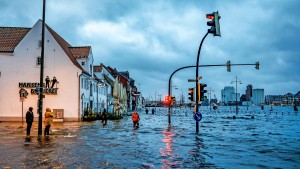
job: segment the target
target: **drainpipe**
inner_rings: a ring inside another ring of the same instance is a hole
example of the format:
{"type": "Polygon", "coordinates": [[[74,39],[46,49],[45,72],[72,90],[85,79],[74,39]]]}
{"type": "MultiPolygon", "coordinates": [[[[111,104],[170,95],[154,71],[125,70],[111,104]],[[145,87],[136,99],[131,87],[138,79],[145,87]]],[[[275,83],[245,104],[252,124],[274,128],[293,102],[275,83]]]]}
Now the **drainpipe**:
{"type": "Polygon", "coordinates": [[[81,120],[80,115],[80,100],[82,99],[81,96],[80,90],[81,86],[80,83],[81,85],[81,76],[83,75],[82,72],[79,76],[79,82],[78,95],[79,96],[78,99],[79,97],[78,102],[78,122],[82,121],[81,120]]]}

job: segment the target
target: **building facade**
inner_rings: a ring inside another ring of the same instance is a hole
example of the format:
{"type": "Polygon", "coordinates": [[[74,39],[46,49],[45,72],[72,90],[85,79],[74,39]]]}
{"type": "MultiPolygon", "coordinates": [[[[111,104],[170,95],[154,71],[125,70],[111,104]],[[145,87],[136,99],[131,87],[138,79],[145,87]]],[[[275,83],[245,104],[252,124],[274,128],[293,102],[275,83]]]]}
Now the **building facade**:
{"type": "Polygon", "coordinates": [[[252,92],[252,96],[251,98],[252,104],[256,105],[260,105],[265,103],[264,89],[253,89],[252,92]]]}
{"type": "Polygon", "coordinates": [[[76,47],[72,46],[53,30],[49,26],[45,25],[44,74],[44,84],[39,84],[41,64],[41,41],[42,21],[38,20],[32,28],[6,27],[0,27],[0,94],[0,121],[21,121],[29,107],[34,107],[35,117],[37,117],[38,97],[36,88],[44,92],[43,107],[43,114],[47,107],[51,108],[58,118],[64,121],[80,121],[83,116],[85,110],[90,109],[94,110],[102,100],[97,100],[98,97],[104,98],[105,92],[100,94],[96,87],[102,82],[100,78],[95,78],[93,68],[94,57],[90,46],[84,46],[76,47]],[[38,88],[40,86],[45,86],[42,88],[38,88]]]}

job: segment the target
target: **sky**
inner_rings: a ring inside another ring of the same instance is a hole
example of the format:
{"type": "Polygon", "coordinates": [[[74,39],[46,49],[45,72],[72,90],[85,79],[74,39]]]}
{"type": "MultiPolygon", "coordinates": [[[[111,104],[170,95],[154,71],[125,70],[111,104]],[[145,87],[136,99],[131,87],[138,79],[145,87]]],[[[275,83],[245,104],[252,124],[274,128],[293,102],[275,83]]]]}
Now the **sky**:
{"type": "MultiPolygon", "coordinates": [[[[283,95],[287,93],[296,94],[300,89],[300,40],[299,36],[300,26],[300,0],[177,0],[66,0],[46,0],[46,23],[73,46],[92,46],[95,65],[103,64],[115,68],[119,71],[129,71],[131,77],[146,99],[164,98],[168,92],[168,83],[170,76],[176,69],[186,66],[195,66],[200,42],[208,30],[206,14],[218,11],[221,17],[220,21],[221,37],[209,34],[203,42],[199,61],[199,65],[208,65],[225,64],[229,59],[234,64],[254,64],[259,60],[260,70],[255,69],[255,65],[247,66],[231,66],[231,72],[227,72],[226,66],[214,67],[199,67],[199,76],[203,76],[200,83],[205,83],[213,98],[221,99],[221,90],[226,86],[235,86],[237,78],[237,93],[245,93],[247,85],[252,84],[254,89],[264,89],[265,95],[283,95]]],[[[13,27],[32,27],[42,16],[42,0],[0,0],[0,26],[13,27]]],[[[195,87],[195,83],[188,82],[188,79],[196,79],[196,68],[189,68],[176,72],[172,78],[172,94],[178,97],[182,95],[187,98],[188,88],[195,87]]]]}

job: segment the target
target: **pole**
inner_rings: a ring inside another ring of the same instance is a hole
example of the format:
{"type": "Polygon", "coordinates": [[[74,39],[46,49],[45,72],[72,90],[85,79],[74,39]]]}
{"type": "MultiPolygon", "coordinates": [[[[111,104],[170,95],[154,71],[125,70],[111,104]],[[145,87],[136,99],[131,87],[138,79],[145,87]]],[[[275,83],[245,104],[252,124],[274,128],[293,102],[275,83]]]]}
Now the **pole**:
{"type": "Polygon", "coordinates": [[[38,138],[40,138],[42,134],[42,118],[43,100],[43,90],[44,84],[43,86],[44,64],[44,47],[45,29],[45,16],[46,0],[43,0],[43,11],[42,28],[42,40],[41,55],[41,59],[40,76],[40,89],[38,105],[38,112],[39,116],[38,123],[38,138]]]}
{"type": "Polygon", "coordinates": [[[23,125],[23,100],[22,102],[22,127],[23,125]]]}
{"type": "Polygon", "coordinates": [[[237,96],[237,75],[236,77],[236,114],[238,114],[238,109],[237,96]]]}
{"type": "Polygon", "coordinates": [[[156,96],[156,90],[155,92],[155,112],[156,110],[157,103],[156,96]]]}
{"type": "Polygon", "coordinates": [[[236,114],[238,114],[238,108],[237,95],[238,97],[237,90],[237,82],[240,82],[240,84],[242,84],[241,81],[237,79],[237,76],[235,77],[236,79],[235,81],[231,81],[231,85],[233,82],[236,82],[236,114]]]}
{"type": "MultiPolygon", "coordinates": [[[[198,51],[197,59],[196,64],[196,79],[195,77],[196,81],[195,83],[196,89],[196,96],[195,100],[196,102],[196,106],[195,113],[197,113],[199,108],[198,107],[198,100],[199,102],[198,98],[199,100],[198,95],[198,89],[199,91],[198,86],[198,68],[200,55],[201,49],[203,42],[207,36],[208,35],[208,31],[203,38],[200,44],[198,51]]],[[[196,133],[200,132],[199,131],[199,123],[200,122],[196,121],[196,133]]]]}

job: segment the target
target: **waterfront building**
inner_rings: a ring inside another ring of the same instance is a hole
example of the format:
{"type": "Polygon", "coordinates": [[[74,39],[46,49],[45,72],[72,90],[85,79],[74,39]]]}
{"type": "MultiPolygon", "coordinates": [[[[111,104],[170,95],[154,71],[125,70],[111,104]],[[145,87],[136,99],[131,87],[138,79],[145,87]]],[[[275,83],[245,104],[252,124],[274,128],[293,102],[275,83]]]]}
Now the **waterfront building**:
{"type": "Polygon", "coordinates": [[[253,89],[252,92],[252,96],[251,98],[252,104],[256,105],[260,105],[265,103],[264,90],[265,89],[253,89]]]}
{"type": "Polygon", "coordinates": [[[95,77],[99,79],[100,81],[101,82],[97,84],[97,93],[98,91],[97,97],[98,95],[97,101],[97,105],[96,109],[93,110],[96,112],[102,112],[104,108],[108,111],[106,112],[113,112],[113,104],[114,102],[112,94],[113,92],[113,88],[115,80],[113,76],[109,71],[105,65],[101,63],[99,66],[94,66],[94,71],[95,77]]]}
{"type": "Polygon", "coordinates": [[[47,25],[45,25],[45,32],[44,83],[44,88],[39,89],[41,58],[41,44],[42,21],[38,20],[32,28],[10,27],[0,27],[0,105],[1,109],[0,114],[0,121],[21,121],[29,107],[34,107],[35,116],[37,119],[37,107],[38,97],[37,93],[39,90],[43,91],[45,96],[43,100],[43,114],[47,107],[51,108],[56,115],[57,118],[63,121],[80,121],[84,114],[84,110],[95,110],[100,100],[96,100],[98,95],[97,86],[103,82],[102,79],[94,77],[93,64],[94,58],[91,46],[72,46],[52,29],[47,25]]]}
{"type": "Polygon", "coordinates": [[[240,93],[235,94],[237,93],[235,93],[235,88],[232,86],[225,86],[224,89],[221,90],[222,99],[224,99],[221,101],[227,105],[230,104],[234,104],[236,101],[236,99],[239,103],[240,99],[240,93]],[[236,98],[237,96],[237,100],[236,98]]]}
{"type": "Polygon", "coordinates": [[[282,95],[266,95],[265,98],[265,104],[269,105],[273,104],[271,105],[279,105],[280,107],[282,100],[282,95]]]}

